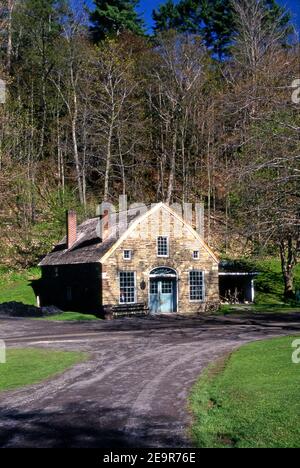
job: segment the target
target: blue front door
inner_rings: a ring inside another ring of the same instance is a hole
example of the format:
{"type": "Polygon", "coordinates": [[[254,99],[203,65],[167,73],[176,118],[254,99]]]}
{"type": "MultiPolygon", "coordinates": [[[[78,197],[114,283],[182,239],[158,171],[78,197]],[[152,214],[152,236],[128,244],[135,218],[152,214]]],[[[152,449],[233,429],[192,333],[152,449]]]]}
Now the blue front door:
{"type": "Polygon", "coordinates": [[[150,283],[150,310],[152,314],[164,314],[171,313],[175,311],[176,303],[176,281],[173,279],[166,278],[164,279],[152,279],[150,283]]]}

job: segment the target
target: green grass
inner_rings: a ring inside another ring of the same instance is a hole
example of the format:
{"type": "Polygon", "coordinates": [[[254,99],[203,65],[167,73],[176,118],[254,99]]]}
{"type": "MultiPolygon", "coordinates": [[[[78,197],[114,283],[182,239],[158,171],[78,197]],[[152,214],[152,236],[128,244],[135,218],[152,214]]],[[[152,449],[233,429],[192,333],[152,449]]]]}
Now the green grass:
{"type": "Polygon", "coordinates": [[[234,353],[226,360],[209,367],[192,390],[191,399],[191,408],[194,415],[194,423],[192,429],[192,433],[196,446],[201,447],[275,448],[290,447],[300,447],[300,365],[292,364],[292,343],[295,338],[287,337],[258,342],[244,346],[234,353]]]}
{"type": "MultiPolygon", "coordinates": [[[[39,279],[41,275],[39,268],[33,268],[22,271],[11,270],[5,267],[0,267],[0,303],[9,302],[20,302],[29,305],[36,305],[36,298],[30,283],[31,280],[39,279]]],[[[78,313],[76,312],[63,312],[65,313],[43,318],[43,320],[73,321],[94,320],[98,319],[95,315],[78,313]]]]}
{"type": "MultiPolygon", "coordinates": [[[[244,263],[260,273],[255,280],[256,296],[255,303],[262,306],[267,305],[269,306],[278,304],[285,305],[283,296],[284,292],[284,286],[280,260],[273,257],[267,257],[265,258],[244,260],[244,263]]],[[[300,264],[295,269],[295,288],[300,290],[300,264]]]]}
{"type": "MultiPolygon", "coordinates": [[[[255,298],[255,304],[242,306],[228,305],[222,305],[219,311],[219,314],[224,315],[249,313],[286,313],[300,311],[300,305],[293,302],[288,303],[284,301],[284,286],[280,260],[273,257],[262,258],[240,259],[237,263],[259,273],[255,280],[255,289],[256,293],[255,298]]],[[[295,289],[300,289],[300,263],[295,269],[295,281],[294,279],[295,289]]]]}
{"type": "Polygon", "coordinates": [[[0,364],[0,391],[11,390],[16,388],[34,384],[59,374],[75,364],[84,361],[89,356],[85,353],[77,352],[54,351],[50,350],[33,349],[9,349],[7,352],[7,360],[6,364],[0,364]]]}
{"type": "Polygon", "coordinates": [[[83,321],[100,320],[99,318],[94,315],[88,314],[84,314],[76,312],[63,312],[62,314],[58,314],[53,316],[45,317],[38,320],[44,320],[51,321],[55,320],[56,321],[83,321]]]}
{"type": "Polygon", "coordinates": [[[36,298],[30,283],[31,280],[40,278],[40,272],[39,268],[32,268],[27,270],[21,271],[10,270],[10,269],[4,267],[0,267],[0,303],[9,302],[19,302],[30,305],[36,305],[36,298]]]}
{"type": "MultiPolygon", "coordinates": [[[[300,308],[292,304],[284,304],[283,295],[284,288],[280,260],[272,257],[267,258],[247,259],[241,260],[241,263],[260,273],[255,281],[256,293],[256,305],[238,310],[234,307],[226,305],[221,308],[220,313],[225,314],[249,312],[259,312],[263,313],[268,312],[292,312],[300,308]]],[[[13,270],[0,266],[0,303],[13,301],[20,302],[31,305],[36,305],[36,299],[30,284],[30,280],[40,278],[40,268],[32,268],[21,272],[13,270]]],[[[69,320],[73,321],[84,320],[91,320],[97,318],[92,315],[83,315],[73,312],[67,312],[63,314],[48,318],[50,320],[69,320]]],[[[300,264],[295,268],[295,287],[300,290],[300,264]]]]}
{"type": "Polygon", "coordinates": [[[299,313],[300,317],[300,305],[295,306],[288,304],[276,304],[251,304],[247,305],[241,304],[243,305],[222,305],[216,315],[230,315],[269,314],[278,314],[299,313]]]}

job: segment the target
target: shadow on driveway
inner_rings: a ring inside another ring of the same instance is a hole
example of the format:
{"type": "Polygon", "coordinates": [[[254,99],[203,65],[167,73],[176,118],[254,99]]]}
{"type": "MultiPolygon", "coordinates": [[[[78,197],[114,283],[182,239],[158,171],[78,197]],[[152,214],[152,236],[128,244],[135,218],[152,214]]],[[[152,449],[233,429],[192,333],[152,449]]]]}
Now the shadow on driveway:
{"type": "Polygon", "coordinates": [[[149,447],[155,439],[155,433],[159,434],[157,441],[157,446],[168,447],[187,447],[190,443],[181,437],[173,437],[179,422],[165,416],[153,418],[139,417],[136,427],[127,431],[122,426],[122,422],[128,413],[128,408],[119,407],[112,409],[103,406],[100,414],[97,401],[79,404],[69,404],[57,411],[41,411],[21,412],[16,410],[6,411],[0,410],[0,418],[4,426],[1,430],[0,437],[0,447],[22,447],[27,448],[31,447],[52,448],[100,448],[117,447],[130,448],[149,447]]]}

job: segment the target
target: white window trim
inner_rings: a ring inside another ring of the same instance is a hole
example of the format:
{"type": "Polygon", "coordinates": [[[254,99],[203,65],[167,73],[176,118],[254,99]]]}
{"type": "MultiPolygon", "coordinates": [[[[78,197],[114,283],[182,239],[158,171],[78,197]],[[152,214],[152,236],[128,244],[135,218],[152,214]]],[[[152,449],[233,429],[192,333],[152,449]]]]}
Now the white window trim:
{"type": "Polygon", "coordinates": [[[136,277],[137,275],[135,271],[134,272],[130,271],[129,271],[124,270],[120,271],[118,276],[119,280],[119,293],[118,291],[119,299],[119,305],[132,305],[137,303],[137,281],[136,277]],[[120,280],[121,276],[121,273],[134,273],[134,302],[121,302],[120,294],[121,288],[121,284],[120,280]]]}
{"type": "Polygon", "coordinates": [[[132,250],[128,249],[124,249],[123,254],[123,259],[126,261],[131,261],[132,259],[132,250]],[[130,257],[128,258],[125,257],[125,252],[129,252],[130,253],[130,257]]]}
{"type": "Polygon", "coordinates": [[[189,276],[189,302],[192,303],[196,303],[201,304],[205,303],[206,299],[205,281],[205,271],[196,269],[198,270],[190,270],[188,274],[189,276]],[[194,272],[193,271],[201,272],[203,275],[203,299],[201,300],[192,300],[191,297],[191,277],[190,273],[194,272]]]}
{"type": "Polygon", "coordinates": [[[198,250],[193,250],[192,257],[194,261],[196,261],[200,260],[200,251],[198,250]],[[194,256],[194,255],[197,251],[197,257],[194,256]]]}
{"type": "Polygon", "coordinates": [[[169,258],[169,237],[164,235],[157,236],[156,241],[157,257],[160,258],[169,258]],[[158,239],[160,238],[165,238],[167,241],[167,254],[165,255],[160,255],[158,252],[158,239]]]}

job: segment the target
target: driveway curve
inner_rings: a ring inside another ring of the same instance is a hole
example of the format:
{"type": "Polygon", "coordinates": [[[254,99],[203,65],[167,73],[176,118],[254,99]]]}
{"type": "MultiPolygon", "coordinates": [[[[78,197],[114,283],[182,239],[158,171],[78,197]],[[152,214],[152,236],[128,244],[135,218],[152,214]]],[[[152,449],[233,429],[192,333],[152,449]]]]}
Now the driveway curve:
{"type": "Polygon", "coordinates": [[[10,392],[0,393],[0,447],[104,447],[108,448],[131,447],[161,447],[176,448],[193,446],[187,432],[192,419],[187,407],[189,391],[205,367],[212,361],[245,343],[274,336],[300,334],[300,323],[297,316],[255,317],[218,318],[214,317],[200,318],[164,317],[159,318],[127,319],[111,322],[66,323],[28,320],[0,320],[0,338],[5,340],[8,347],[33,347],[88,351],[91,359],[75,366],[61,375],[43,383],[10,392]]]}

